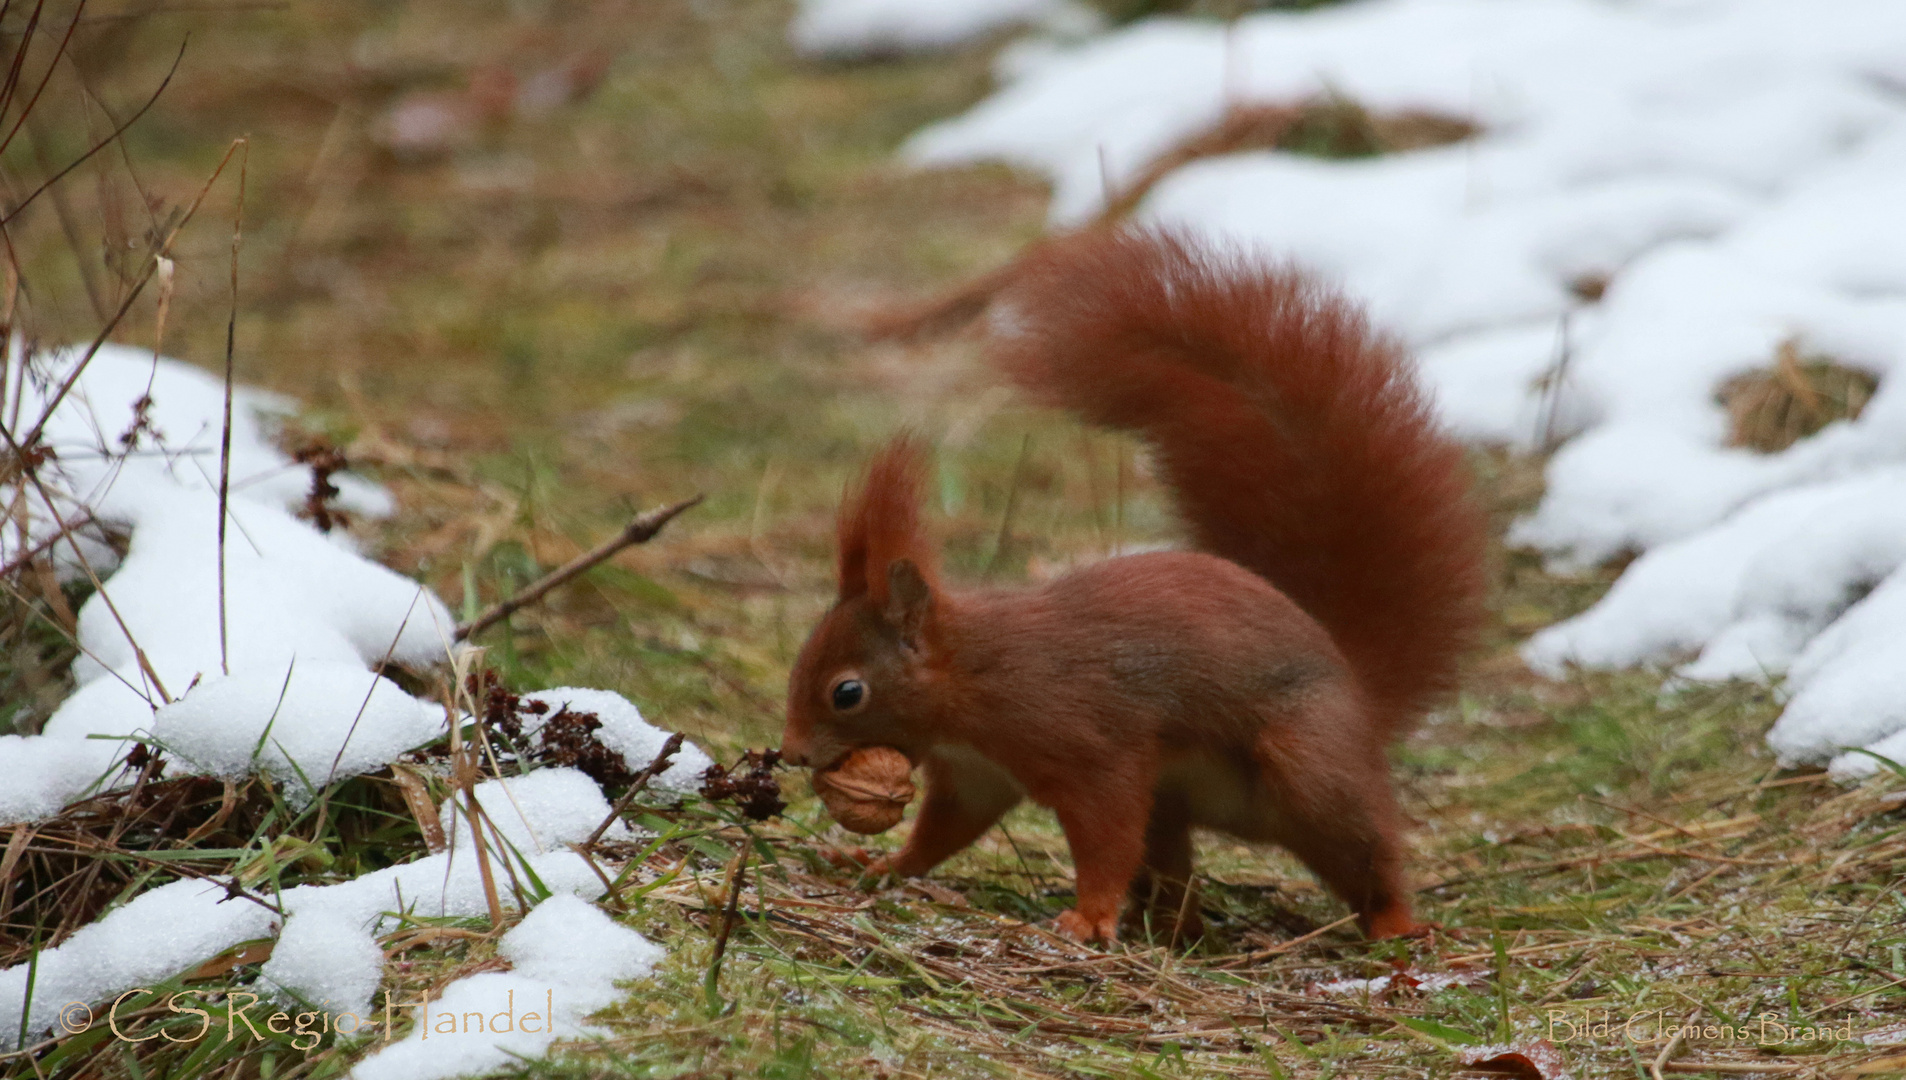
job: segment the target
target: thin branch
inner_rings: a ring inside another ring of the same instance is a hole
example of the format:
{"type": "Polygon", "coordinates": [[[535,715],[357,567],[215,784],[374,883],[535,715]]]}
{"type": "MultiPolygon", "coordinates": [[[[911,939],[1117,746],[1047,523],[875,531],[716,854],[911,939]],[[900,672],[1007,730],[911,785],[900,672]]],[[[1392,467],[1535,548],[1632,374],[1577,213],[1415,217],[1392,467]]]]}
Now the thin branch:
{"type": "MultiPolygon", "coordinates": [[[[172,245],[181,231],[190,221],[238,148],[240,140],[234,140],[219,164],[179,221],[166,236],[158,251],[148,261],[145,269],[109,322],[97,334],[77,363],[45,406],[39,419],[19,444],[28,447],[35,445],[48,422],[107,339],[126,315],[151,279],[158,271],[160,256],[169,256],[172,245]]],[[[0,234],[4,234],[4,227],[8,219],[0,219],[0,234]]]]}
{"type": "MultiPolygon", "coordinates": [[[[73,17],[45,73],[10,130],[0,142],[0,153],[4,153],[28,118],[51,79],[60,61],[65,55],[84,10],[86,0],[81,0],[75,7],[73,17]]],[[[19,58],[24,59],[28,44],[28,37],[22,37],[19,58]]],[[[13,95],[8,93],[9,105],[13,95]]],[[[35,18],[39,15],[36,9],[35,18]]]]}
{"type": "Polygon", "coordinates": [[[620,797],[607,816],[580,846],[587,849],[597,843],[609,827],[618,820],[636,795],[643,790],[649,781],[669,766],[673,757],[680,749],[684,740],[682,733],[678,732],[670,735],[657,755],[632,781],[626,792],[620,797]]]}
{"type": "Polygon", "coordinates": [[[453,639],[460,641],[469,639],[520,610],[538,601],[549,592],[610,558],[625,548],[647,542],[672,520],[683,512],[701,503],[706,496],[699,494],[687,500],[640,514],[617,535],[548,574],[509,599],[497,603],[477,617],[457,626],[453,639]]]}
{"type": "Polygon", "coordinates": [[[35,559],[56,545],[69,533],[90,524],[97,524],[97,520],[89,512],[74,521],[60,523],[56,531],[38,542],[12,561],[0,567],[0,578],[6,578],[25,568],[35,559]]]}
{"type": "Polygon", "coordinates": [[[146,113],[153,106],[169,84],[183,58],[186,46],[189,41],[189,34],[187,40],[182,42],[180,50],[167,74],[144,105],[125,121],[116,127],[112,133],[97,143],[58,173],[44,182],[17,205],[0,218],[0,227],[9,223],[41,194],[117,139],[146,113]]]}
{"type": "Polygon", "coordinates": [[[20,38],[20,47],[13,57],[4,84],[0,86],[0,111],[11,105],[28,52],[45,6],[45,0],[37,1],[20,38]]]}

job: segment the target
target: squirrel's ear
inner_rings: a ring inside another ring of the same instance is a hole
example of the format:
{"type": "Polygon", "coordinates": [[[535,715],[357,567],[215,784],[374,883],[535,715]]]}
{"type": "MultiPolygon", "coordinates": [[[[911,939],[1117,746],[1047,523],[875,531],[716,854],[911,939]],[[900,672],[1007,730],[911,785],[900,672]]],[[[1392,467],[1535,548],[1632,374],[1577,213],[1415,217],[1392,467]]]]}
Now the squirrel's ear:
{"type": "Polygon", "coordinates": [[[910,559],[903,558],[892,561],[887,570],[887,599],[882,615],[909,648],[918,649],[927,637],[931,626],[934,600],[932,588],[918,565],[910,559]]]}
{"type": "Polygon", "coordinates": [[[919,517],[927,469],[924,449],[916,439],[904,435],[891,441],[874,459],[859,490],[843,502],[837,522],[839,601],[869,594],[876,608],[887,607],[888,568],[898,557],[912,560],[923,577],[931,574],[931,550],[919,517]]]}

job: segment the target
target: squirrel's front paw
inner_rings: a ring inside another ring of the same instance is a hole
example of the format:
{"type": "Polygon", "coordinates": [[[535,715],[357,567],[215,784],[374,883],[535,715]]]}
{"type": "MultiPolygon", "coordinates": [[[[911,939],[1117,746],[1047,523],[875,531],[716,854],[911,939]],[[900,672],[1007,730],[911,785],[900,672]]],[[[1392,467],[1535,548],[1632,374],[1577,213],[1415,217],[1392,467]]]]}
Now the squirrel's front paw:
{"type": "Polygon", "coordinates": [[[886,857],[880,853],[861,847],[828,849],[822,853],[822,857],[835,868],[863,871],[877,863],[886,863],[886,857]]]}
{"type": "Polygon", "coordinates": [[[832,849],[824,853],[824,859],[837,868],[855,872],[860,886],[867,887],[879,882],[893,874],[893,855],[882,854],[863,848],[832,849]]]}
{"type": "Polygon", "coordinates": [[[1367,916],[1366,935],[1373,940],[1395,938],[1424,938],[1441,929],[1440,924],[1429,922],[1418,923],[1412,916],[1407,906],[1400,904],[1395,904],[1367,916]]]}
{"type": "Polygon", "coordinates": [[[1097,919],[1081,914],[1077,908],[1064,911],[1056,918],[1054,928],[1059,933],[1080,943],[1114,943],[1117,938],[1117,917],[1116,913],[1097,919]]]}

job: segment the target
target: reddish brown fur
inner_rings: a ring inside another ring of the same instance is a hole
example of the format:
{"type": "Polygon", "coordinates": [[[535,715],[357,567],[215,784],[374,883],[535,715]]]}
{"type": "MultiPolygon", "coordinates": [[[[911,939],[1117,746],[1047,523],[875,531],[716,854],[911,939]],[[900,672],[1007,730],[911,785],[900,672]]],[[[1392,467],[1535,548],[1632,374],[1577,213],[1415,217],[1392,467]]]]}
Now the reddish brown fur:
{"type": "Polygon", "coordinates": [[[904,436],[894,440],[873,461],[855,496],[841,507],[837,520],[839,597],[843,600],[865,591],[876,605],[884,606],[888,598],[885,568],[900,558],[911,559],[931,580],[936,554],[919,518],[926,462],[917,440],[904,436]],[[870,577],[868,567],[878,568],[880,572],[870,577]]]}
{"type": "Polygon", "coordinates": [[[1436,698],[1454,689],[1457,658],[1472,644],[1483,617],[1485,525],[1471,497],[1461,447],[1439,433],[1398,342],[1373,332],[1361,312],[1294,268],[1267,270],[1235,255],[1202,250],[1170,232],[1093,233],[1043,250],[1018,280],[995,355],[1026,389],[1099,424],[1145,435],[1199,547],[1256,571],[1325,625],[1379,703],[1391,734],[1401,733],[1436,698]]]}
{"type": "Polygon", "coordinates": [[[1127,893],[1161,932],[1198,933],[1189,830],[1198,825],[1289,847],[1355,909],[1372,935],[1412,931],[1385,745],[1454,681],[1455,660],[1480,622],[1482,522],[1467,493],[1458,448],[1438,434],[1394,344],[1373,335],[1354,309],[1296,273],[1209,255],[1168,234],[1122,232],[1051,244],[1009,294],[996,355],[1024,386],[1101,424],[1138,431],[1151,441],[1203,553],[1162,553],[1107,560],[1040,589],[951,591],[936,582],[917,512],[923,467],[915,444],[898,441],[877,459],[865,488],[842,509],[840,599],[807,643],[792,673],[784,751],[797,764],[827,765],[859,746],[894,745],[924,767],[927,793],[906,846],[876,868],[917,875],[969,844],[1026,795],[1056,811],[1074,854],[1080,899],[1059,925],[1081,939],[1111,939],[1127,893]],[[846,713],[831,706],[832,688],[848,677],[866,685],[867,699],[846,713]]]}

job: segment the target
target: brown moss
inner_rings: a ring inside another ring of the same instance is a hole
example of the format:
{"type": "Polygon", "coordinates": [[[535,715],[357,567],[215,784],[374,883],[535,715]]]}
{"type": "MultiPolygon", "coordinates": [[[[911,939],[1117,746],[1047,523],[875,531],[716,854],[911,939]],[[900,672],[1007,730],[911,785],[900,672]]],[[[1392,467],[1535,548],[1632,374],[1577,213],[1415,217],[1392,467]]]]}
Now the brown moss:
{"type": "Polygon", "coordinates": [[[1746,447],[1761,453],[1776,453],[1817,432],[1836,420],[1856,420],[1877,387],[1877,379],[1867,372],[1840,364],[1823,355],[1802,356],[1798,343],[1790,338],[1779,346],[1772,366],[1728,379],[1717,392],[1717,399],[1729,412],[1728,446],[1746,447]]]}

